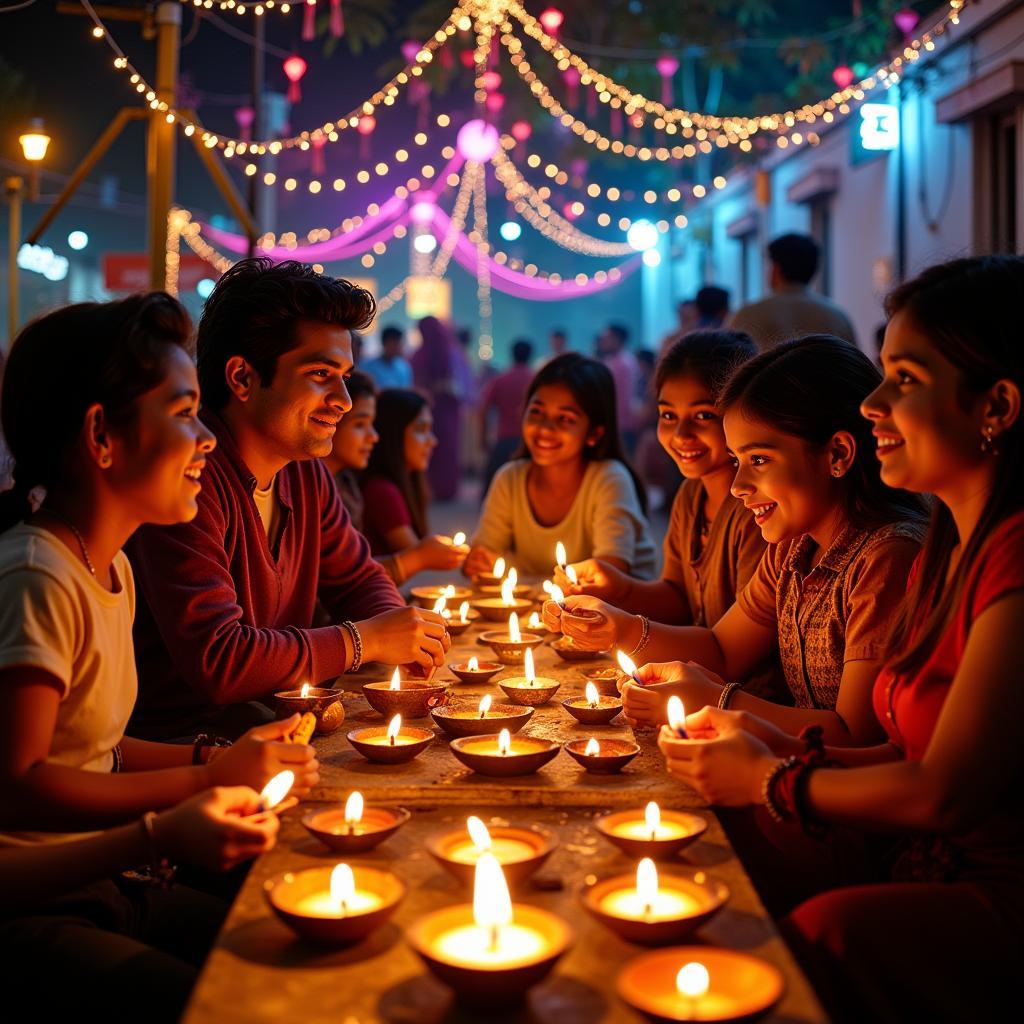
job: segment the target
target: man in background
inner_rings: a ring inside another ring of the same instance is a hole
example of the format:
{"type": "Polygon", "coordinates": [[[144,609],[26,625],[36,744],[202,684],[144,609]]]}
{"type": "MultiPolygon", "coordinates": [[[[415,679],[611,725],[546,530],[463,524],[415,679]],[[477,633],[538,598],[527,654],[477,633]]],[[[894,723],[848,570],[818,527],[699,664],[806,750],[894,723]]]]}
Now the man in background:
{"type": "Polygon", "coordinates": [[[413,384],[413,375],[410,363],[403,354],[404,335],[400,328],[392,325],[383,328],[381,337],[382,341],[382,354],[362,365],[361,369],[370,375],[379,390],[394,388],[411,388],[413,384]]]}
{"type": "Polygon", "coordinates": [[[485,467],[481,493],[481,499],[485,495],[496,472],[512,455],[520,443],[524,400],[533,375],[530,365],[534,349],[532,343],[525,339],[518,339],[512,343],[512,367],[490,380],[483,393],[480,405],[480,428],[484,451],[489,453],[485,467]],[[493,434],[490,429],[492,411],[496,425],[493,434]]]}

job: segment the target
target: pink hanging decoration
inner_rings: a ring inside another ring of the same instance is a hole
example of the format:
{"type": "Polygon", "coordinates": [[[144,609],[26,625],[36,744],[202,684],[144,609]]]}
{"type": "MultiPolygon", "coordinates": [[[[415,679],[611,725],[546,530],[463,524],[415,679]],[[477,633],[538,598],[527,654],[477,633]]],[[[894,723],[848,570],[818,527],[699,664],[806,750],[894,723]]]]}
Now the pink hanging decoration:
{"type": "Polygon", "coordinates": [[[575,108],[578,101],[578,93],[580,81],[580,72],[574,67],[570,66],[561,73],[566,86],[568,103],[570,107],[575,108]]]}
{"type": "Polygon", "coordinates": [[[849,66],[842,64],[833,69],[832,76],[834,82],[840,91],[844,90],[849,87],[854,78],[854,72],[849,66]]]}
{"type": "Polygon", "coordinates": [[[336,38],[340,38],[344,32],[344,22],[341,4],[341,0],[331,0],[331,4],[329,25],[331,34],[336,38]]]}
{"type": "Polygon", "coordinates": [[[314,177],[319,177],[323,176],[326,170],[326,166],[323,151],[326,141],[326,137],[322,135],[312,137],[311,146],[311,172],[314,177]]]}
{"type": "Polygon", "coordinates": [[[409,102],[417,107],[417,130],[425,131],[428,125],[430,110],[430,86],[417,78],[409,84],[409,102]]]}
{"type": "Polygon", "coordinates": [[[401,45],[401,53],[407,64],[412,64],[421,48],[420,44],[413,40],[406,40],[401,45]]]}
{"type": "Polygon", "coordinates": [[[499,88],[501,84],[501,76],[497,71],[489,70],[480,76],[483,88],[488,92],[493,92],[499,88]]]}
{"type": "Polygon", "coordinates": [[[468,69],[474,67],[475,63],[475,54],[473,50],[467,49],[460,52],[460,61],[463,66],[468,69]]]}
{"type": "Polygon", "coordinates": [[[895,12],[893,19],[896,25],[903,35],[904,40],[908,40],[916,27],[920,19],[919,13],[908,7],[903,7],[895,12]]]}
{"type": "Polygon", "coordinates": [[[597,112],[598,95],[594,88],[588,88],[586,91],[586,97],[585,101],[586,107],[586,114],[588,118],[592,118],[596,116],[597,112]]]}
{"type": "Polygon", "coordinates": [[[664,54],[655,61],[655,66],[662,80],[661,103],[668,108],[674,105],[674,100],[672,82],[673,77],[679,69],[679,61],[672,55],[664,54]]]}
{"type": "Polygon", "coordinates": [[[557,36],[558,31],[564,21],[564,14],[557,8],[550,7],[542,11],[538,18],[542,26],[547,33],[553,36],[557,36]]]}
{"type": "Polygon", "coordinates": [[[532,127],[529,122],[522,120],[517,120],[511,125],[510,132],[513,138],[519,142],[524,142],[532,135],[532,127]]]}
{"type": "Polygon", "coordinates": [[[293,54],[283,62],[283,70],[289,80],[290,84],[287,96],[289,102],[294,104],[301,100],[301,91],[299,83],[306,72],[308,66],[306,61],[297,54],[293,54]]]}
{"type": "Polygon", "coordinates": [[[316,6],[317,0],[305,0],[303,23],[302,31],[301,35],[303,40],[310,41],[314,39],[315,35],[315,26],[316,6]]]}
{"type": "Polygon", "coordinates": [[[364,115],[358,120],[357,130],[360,136],[360,158],[363,160],[368,160],[370,155],[370,136],[376,128],[376,119],[371,115],[364,115]]]}
{"type": "Polygon", "coordinates": [[[241,139],[246,142],[251,141],[252,133],[252,126],[254,122],[255,112],[251,106],[243,106],[236,109],[235,114],[236,123],[239,125],[240,135],[241,139]]]}
{"type": "Polygon", "coordinates": [[[485,104],[487,110],[491,113],[495,114],[501,111],[505,103],[505,98],[503,94],[496,92],[488,94],[485,104]]]}
{"type": "Polygon", "coordinates": [[[621,107],[612,107],[610,115],[610,131],[613,139],[621,139],[623,132],[623,124],[621,107]]]}

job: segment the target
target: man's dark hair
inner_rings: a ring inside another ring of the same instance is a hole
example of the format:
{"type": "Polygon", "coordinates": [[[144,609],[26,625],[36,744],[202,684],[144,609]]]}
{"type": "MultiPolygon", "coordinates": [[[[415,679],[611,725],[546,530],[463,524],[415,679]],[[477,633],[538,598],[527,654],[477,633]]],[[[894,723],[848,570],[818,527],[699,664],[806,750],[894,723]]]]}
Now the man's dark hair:
{"type": "Polygon", "coordinates": [[[728,312],[730,296],[728,290],[717,286],[705,286],[698,291],[695,299],[695,303],[699,317],[703,320],[710,320],[723,321],[728,312]]]}
{"type": "Polygon", "coordinates": [[[517,365],[525,365],[529,363],[532,358],[534,349],[533,345],[528,339],[516,339],[512,345],[512,352],[513,362],[517,365]]]}
{"type": "Polygon", "coordinates": [[[372,321],[377,307],[373,296],[365,289],[346,280],[316,273],[310,266],[292,260],[276,264],[264,257],[240,260],[221,277],[204,307],[197,332],[197,365],[204,406],[216,411],[223,409],[231,395],[223,372],[230,357],[241,356],[255,369],[264,387],[272,383],[280,356],[296,347],[295,328],[301,322],[327,323],[351,330],[364,330],[372,321]]]}
{"type": "Polygon", "coordinates": [[[567,341],[568,336],[566,330],[561,327],[555,327],[550,330],[550,337],[559,337],[567,341]]]}
{"type": "Polygon", "coordinates": [[[623,324],[614,322],[609,324],[607,330],[619,340],[621,347],[627,347],[629,338],[629,329],[623,324]]]}
{"type": "Polygon", "coordinates": [[[392,340],[401,341],[404,332],[398,327],[394,325],[388,325],[382,329],[381,336],[382,344],[386,344],[392,340]]]}
{"type": "Polygon", "coordinates": [[[777,266],[782,277],[785,281],[798,284],[808,284],[814,276],[818,267],[819,247],[816,241],[809,236],[793,233],[776,237],[768,246],[767,250],[770,259],[777,266]]]}

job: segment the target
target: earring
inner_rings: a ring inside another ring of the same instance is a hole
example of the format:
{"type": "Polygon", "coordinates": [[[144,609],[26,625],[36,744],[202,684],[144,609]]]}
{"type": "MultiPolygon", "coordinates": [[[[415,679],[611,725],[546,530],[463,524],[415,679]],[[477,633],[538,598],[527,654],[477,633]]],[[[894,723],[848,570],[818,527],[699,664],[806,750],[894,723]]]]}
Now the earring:
{"type": "Polygon", "coordinates": [[[108,468],[111,464],[111,460],[110,456],[105,454],[99,459],[101,468],[108,468]]]}
{"type": "Polygon", "coordinates": [[[841,467],[837,466],[832,468],[832,475],[835,477],[839,477],[842,472],[841,467]]]}
{"type": "Polygon", "coordinates": [[[993,455],[997,454],[993,436],[993,429],[990,424],[983,429],[983,438],[979,448],[983,454],[993,455]]]}

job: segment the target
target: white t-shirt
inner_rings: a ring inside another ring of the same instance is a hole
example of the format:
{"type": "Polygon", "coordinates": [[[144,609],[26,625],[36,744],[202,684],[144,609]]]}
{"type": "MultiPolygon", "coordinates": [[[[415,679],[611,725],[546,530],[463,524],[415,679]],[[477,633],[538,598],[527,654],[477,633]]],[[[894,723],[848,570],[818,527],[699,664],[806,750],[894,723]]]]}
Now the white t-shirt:
{"type": "Polygon", "coordinates": [[[527,493],[527,476],[531,463],[528,458],[506,463],[496,474],[486,496],[478,529],[473,542],[509,557],[520,573],[550,576],[554,568],[556,542],[563,541],[570,563],[590,558],[619,558],[626,562],[630,574],[641,579],[654,579],[657,571],[657,553],[630,474],[621,462],[613,459],[589,462],[571,509],[559,524],[550,527],[539,524],[534,516],[527,493]]]}
{"type": "Polygon", "coordinates": [[[111,771],[114,748],[123,737],[138,692],[132,637],[135,597],[133,578],[127,556],[118,551],[113,563],[114,593],[106,590],[62,541],[45,529],[22,523],[0,535],[0,668],[27,666],[43,669],[59,679],[63,689],[47,762],[99,772],[111,771]]]}

